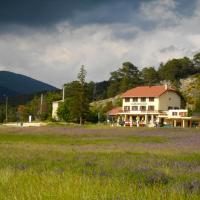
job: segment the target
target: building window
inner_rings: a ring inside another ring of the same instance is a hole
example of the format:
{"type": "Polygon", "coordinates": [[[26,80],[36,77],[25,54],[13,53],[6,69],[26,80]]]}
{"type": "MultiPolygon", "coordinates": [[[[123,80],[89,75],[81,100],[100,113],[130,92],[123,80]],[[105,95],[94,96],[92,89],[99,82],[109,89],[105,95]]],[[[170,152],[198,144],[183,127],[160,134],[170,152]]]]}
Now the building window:
{"type": "Polygon", "coordinates": [[[173,109],[174,108],[169,106],[168,109],[169,110],[173,109]]]}
{"type": "Polygon", "coordinates": [[[132,106],[132,111],[138,111],[138,106],[132,106]]]}
{"type": "Polygon", "coordinates": [[[154,102],[154,97],[149,97],[149,102],[154,102]]]}
{"type": "Polygon", "coordinates": [[[180,108],[178,107],[174,107],[175,110],[178,110],[180,108]]]}
{"type": "Polygon", "coordinates": [[[141,102],[146,102],[146,97],[141,97],[141,102]]]}
{"type": "Polygon", "coordinates": [[[148,110],[150,111],[154,111],[154,106],[148,106],[148,110]]]}
{"type": "Polygon", "coordinates": [[[133,102],[138,102],[138,98],[137,97],[133,97],[133,102]]]}
{"type": "Polygon", "coordinates": [[[146,111],[146,106],[140,106],[140,110],[142,111],[146,111]]]}
{"type": "Polygon", "coordinates": [[[179,114],[176,112],[172,112],[172,113],[173,116],[177,116],[179,114]]]}
{"type": "Polygon", "coordinates": [[[130,98],[125,98],[125,102],[130,102],[130,98]]]}
{"type": "Polygon", "coordinates": [[[179,116],[184,117],[188,116],[187,115],[187,113],[185,112],[181,112],[180,111],[179,116]]]}
{"type": "Polygon", "coordinates": [[[130,106],[124,106],[124,111],[130,111],[130,106]]]}

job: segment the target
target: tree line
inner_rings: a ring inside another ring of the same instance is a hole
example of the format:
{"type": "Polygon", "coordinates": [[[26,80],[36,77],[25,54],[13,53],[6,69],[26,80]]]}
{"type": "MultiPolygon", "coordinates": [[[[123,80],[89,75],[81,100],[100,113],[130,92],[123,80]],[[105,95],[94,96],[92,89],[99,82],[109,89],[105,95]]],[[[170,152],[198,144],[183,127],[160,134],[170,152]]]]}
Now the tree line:
{"type": "MultiPolygon", "coordinates": [[[[97,83],[91,81],[88,83],[84,81],[81,85],[80,77],[75,81],[65,84],[65,94],[66,98],[65,103],[62,104],[58,111],[58,116],[66,121],[78,122],[79,117],[78,113],[84,113],[83,118],[87,121],[91,121],[95,122],[98,120],[105,120],[107,111],[111,109],[116,106],[121,106],[121,100],[114,101],[109,101],[103,105],[93,106],[89,108],[89,103],[95,101],[112,97],[122,93],[131,88],[142,85],[154,85],[159,84],[163,81],[167,81],[171,83],[171,86],[177,88],[175,89],[180,90],[181,83],[180,80],[200,73],[200,52],[191,59],[187,57],[173,59],[169,60],[165,63],[161,63],[157,70],[154,66],[141,68],[141,70],[131,62],[125,62],[115,71],[111,72],[109,80],[97,83]],[[83,111],[78,102],[81,102],[80,94],[84,94],[84,102],[87,103],[83,106],[85,109],[83,111]],[[84,91],[83,89],[83,84],[84,86],[84,91]],[[83,91],[85,93],[79,92],[83,91]]],[[[187,95],[183,94],[185,98],[186,102],[188,99],[187,95]]],[[[198,85],[197,81],[192,84],[194,85],[198,85]]],[[[199,94],[196,96],[200,97],[200,93],[196,92],[199,94]]],[[[193,110],[197,110],[198,106],[193,110]]],[[[84,75],[86,76],[86,70],[84,75]]]]}
{"type": "Polygon", "coordinates": [[[109,82],[107,89],[107,97],[111,97],[116,95],[136,86],[141,85],[153,85],[158,84],[162,81],[170,81],[172,85],[178,89],[179,89],[180,85],[180,80],[187,77],[195,74],[200,73],[200,53],[198,53],[191,59],[187,57],[176,59],[175,58],[167,61],[166,63],[161,63],[158,68],[157,70],[152,66],[148,67],[144,67],[141,71],[133,64],[129,62],[124,62],[120,68],[116,71],[112,72],[110,77],[109,82]]]}
{"type": "MultiPolygon", "coordinates": [[[[21,121],[27,121],[29,116],[30,115],[31,115],[33,120],[51,120],[52,112],[52,101],[56,101],[61,99],[61,93],[59,89],[58,91],[52,92],[45,92],[36,94],[26,95],[14,96],[10,96],[8,97],[7,108],[7,117],[10,122],[16,121],[20,122],[21,121]],[[43,95],[43,99],[41,103],[41,95],[43,95]]],[[[1,123],[5,122],[6,116],[6,103],[5,98],[1,99],[0,100],[0,123],[1,123]]]]}
{"type": "MultiPolygon", "coordinates": [[[[104,105],[90,107],[90,103],[96,101],[113,97],[126,91],[131,88],[142,85],[156,85],[163,81],[169,81],[173,87],[179,90],[182,82],[179,80],[195,75],[196,79],[191,84],[187,93],[182,95],[191,103],[195,105],[194,110],[200,111],[200,94],[199,90],[200,70],[200,53],[198,53],[191,58],[186,57],[169,59],[166,63],[161,63],[157,69],[153,66],[143,67],[145,68],[138,67],[129,61],[123,63],[117,70],[110,73],[110,77],[108,80],[100,82],[86,82],[87,71],[84,66],[81,66],[80,71],[77,76],[77,80],[64,84],[65,92],[65,101],[59,104],[58,115],[62,120],[70,122],[84,123],[86,121],[96,122],[100,120],[105,120],[106,116],[106,112],[116,106],[121,106],[121,100],[109,101],[104,105]],[[188,98],[187,94],[191,94],[188,98]]],[[[61,99],[61,91],[43,93],[43,99],[41,105],[41,94],[36,95],[24,105],[20,104],[13,106],[9,105],[9,116],[10,120],[27,120],[28,115],[32,115],[35,120],[50,120],[52,112],[52,102],[61,99]]],[[[1,102],[0,107],[0,121],[5,120],[5,107],[1,102]]]]}
{"type": "Polygon", "coordinates": [[[92,101],[104,99],[112,97],[124,92],[129,89],[137,86],[144,85],[153,85],[158,84],[163,81],[169,81],[176,89],[180,89],[180,80],[188,77],[192,75],[200,73],[200,53],[196,53],[191,60],[189,57],[178,58],[174,58],[169,60],[165,63],[161,63],[157,69],[153,66],[141,67],[140,65],[139,67],[128,61],[123,63],[117,70],[110,73],[110,79],[100,82],[96,82],[90,81],[92,82],[87,83],[90,91],[89,100],[92,101]]]}

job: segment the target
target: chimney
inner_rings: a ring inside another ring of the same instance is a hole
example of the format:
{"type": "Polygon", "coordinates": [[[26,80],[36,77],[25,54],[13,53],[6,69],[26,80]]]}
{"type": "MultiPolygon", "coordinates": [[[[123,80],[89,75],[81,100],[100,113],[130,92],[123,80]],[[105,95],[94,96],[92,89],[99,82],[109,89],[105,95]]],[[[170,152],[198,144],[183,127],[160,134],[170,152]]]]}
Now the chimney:
{"type": "Polygon", "coordinates": [[[166,91],[168,88],[168,84],[165,84],[164,86],[166,91]]]}

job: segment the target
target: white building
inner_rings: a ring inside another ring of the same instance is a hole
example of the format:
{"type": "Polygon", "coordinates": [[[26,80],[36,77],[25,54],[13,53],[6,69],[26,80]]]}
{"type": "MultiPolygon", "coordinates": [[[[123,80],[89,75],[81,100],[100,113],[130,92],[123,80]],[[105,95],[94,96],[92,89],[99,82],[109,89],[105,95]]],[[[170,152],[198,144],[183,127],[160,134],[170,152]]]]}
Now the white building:
{"type": "Polygon", "coordinates": [[[64,102],[65,98],[65,85],[63,85],[62,94],[62,100],[56,101],[55,100],[52,104],[52,119],[57,120],[59,120],[57,113],[58,109],[60,103],[64,102]]]}
{"type": "Polygon", "coordinates": [[[56,120],[60,120],[58,118],[57,111],[60,103],[64,101],[62,100],[58,100],[60,101],[54,101],[52,104],[52,119],[56,120]]]}
{"type": "Polygon", "coordinates": [[[180,94],[176,91],[172,89],[167,87],[167,85],[160,85],[158,86],[142,86],[131,89],[122,94],[123,101],[122,106],[122,111],[117,113],[116,114],[118,123],[133,126],[154,126],[157,124],[165,125],[168,124],[174,126],[180,125],[184,127],[191,126],[191,117],[187,117],[189,111],[181,109],[181,98],[180,94]]]}

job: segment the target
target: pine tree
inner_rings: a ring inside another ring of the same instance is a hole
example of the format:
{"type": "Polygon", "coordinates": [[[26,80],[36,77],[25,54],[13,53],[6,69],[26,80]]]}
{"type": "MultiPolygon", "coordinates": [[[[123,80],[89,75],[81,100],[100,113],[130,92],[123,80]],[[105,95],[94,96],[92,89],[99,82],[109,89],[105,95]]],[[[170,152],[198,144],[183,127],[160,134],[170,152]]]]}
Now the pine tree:
{"type": "Polygon", "coordinates": [[[86,72],[85,68],[83,64],[80,69],[80,72],[78,74],[78,80],[80,84],[78,99],[79,99],[78,105],[79,111],[79,120],[81,126],[86,117],[89,111],[89,104],[86,91],[86,80],[87,70],[86,72]]]}

